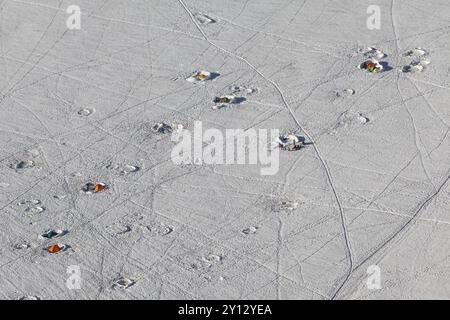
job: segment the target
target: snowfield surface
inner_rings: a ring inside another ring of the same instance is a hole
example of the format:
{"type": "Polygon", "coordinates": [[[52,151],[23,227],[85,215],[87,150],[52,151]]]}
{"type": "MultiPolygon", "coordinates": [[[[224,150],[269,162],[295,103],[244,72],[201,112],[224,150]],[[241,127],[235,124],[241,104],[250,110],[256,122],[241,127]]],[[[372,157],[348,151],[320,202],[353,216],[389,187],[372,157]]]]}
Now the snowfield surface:
{"type": "Polygon", "coordinates": [[[450,144],[450,8],[447,0],[411,1],[166,0],[2,0],[0,6],[0,298],[7,299],[450,299],[450,144]],[[309,143],[298,151],[280,151],[279,170],[275,175],[260,175],[260,165],[175,165],[170,156],[175,143],[166,124],[179,124],[192,132],[195,121],[201,121],[204,129],[279,129],[281,133],[297,132],[309,143]],[[66,24],[70,4],[81,7],[81,29],[69,29],[66,24]],[[367,29],[368,6],[380,5],[381,29],[367,29]],[[234,93],[243,102],[214,108],[213,98],[234,93]],[[372,55],[383,68],[379,73],[359,68],[372,55]],[[185,81],[198,70],[210,71],[213,79],[185,81]],[[402,68],[415,59],[424,64],[423,70],[402,68]],[[381,278],[379,290],[370,286],[378,270],[381,278]],[[423,48],[424,54],[406,53],[413,48],[423,48]],[[372,46],[387,56],[368,51],[372,46]]]}

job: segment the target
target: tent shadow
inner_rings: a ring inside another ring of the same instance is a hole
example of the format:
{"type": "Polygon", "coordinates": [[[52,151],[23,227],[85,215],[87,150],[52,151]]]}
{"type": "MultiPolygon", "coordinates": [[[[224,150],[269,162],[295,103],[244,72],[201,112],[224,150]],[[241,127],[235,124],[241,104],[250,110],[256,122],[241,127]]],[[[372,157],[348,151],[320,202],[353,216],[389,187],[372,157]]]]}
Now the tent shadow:
{"type": "Polygon", "coordinates": [[[213,80],[220,76],[220,74],[216,72],[210,72],[209,80],[213,80]]]}
{"type": "Polygon", "coordinates": [[[239,104],[242,103],[247,100],[245,97],[236,97],[233,103],[235,104],[239,104]]]}
{"type": "Polygon", "coordinates": [[[390,71],[394,68],[387,63],[389,62],[383,61],[381,62],[379,62],[382,67],[383,67],[382,72],[385,72],[390,71]]]}

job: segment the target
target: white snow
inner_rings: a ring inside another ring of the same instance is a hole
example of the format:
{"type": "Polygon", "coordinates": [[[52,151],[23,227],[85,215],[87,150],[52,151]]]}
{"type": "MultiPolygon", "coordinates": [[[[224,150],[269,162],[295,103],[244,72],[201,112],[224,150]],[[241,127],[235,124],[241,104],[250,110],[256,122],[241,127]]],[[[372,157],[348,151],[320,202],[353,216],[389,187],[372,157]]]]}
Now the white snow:
{"type": "Polygon", "coordinates": [[[368,0],[316,1],[260,0],[236,1],[211,0],[123,1],[78,0],[73,2],[50,0],[8,0],[0,4],[0,297],[4,299],[437,299],[450,299],[450,203],[449,199],[450,151],[449,6],[446,0],[377,1],[382,13],[380,30],[366,28],[368,0]],[[172,131],[193,130],[194,121],[202,121],[203,129],[276,129],[304,137],[307,145],[297,152],[280,152],[278,174],[262,177],[259,165],[176,165],[171,161],[172,131]],[[245,99],[245,105],[211,111],[214,97],[229,95],[245,99]],[[77,4],[81,9],[81,30],[68,30],[66,6],[77,4]],[[381,290],[369,290],[367,268],[373,264],[381,268],[381,290]],[[82,287],[72,290],[67,287],[68,267],[79,266],[82,287]],[[382,68],[380,73],[363,72],[355,67],[369,59],[377,59],[382,68]],[[57,240],[66,250],[54,255],[46,251],[57,240]],[[107,188],[93,195],[82,192],[88,182],[87,193],[99,182],[107,188]],[[47,230],[55,230],[58,239],[39,239],[47,230]]]}

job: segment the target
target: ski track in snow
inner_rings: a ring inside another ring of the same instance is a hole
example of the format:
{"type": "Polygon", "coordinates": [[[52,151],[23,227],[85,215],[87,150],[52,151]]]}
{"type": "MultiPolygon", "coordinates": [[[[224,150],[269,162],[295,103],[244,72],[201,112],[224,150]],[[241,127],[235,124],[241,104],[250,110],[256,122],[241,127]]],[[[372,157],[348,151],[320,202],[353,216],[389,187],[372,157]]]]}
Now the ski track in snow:
{"type": "Polygon", "coordinates": [[[11,0],[0,3],[0,113],[0,297],[7,299],[35,298],[126,299],[393,299],[450,298],[448,252],[450,248],[449,185],[449,79],[448,6],[437,0],[407,4],[393,0],[380,3],[382,15],[381,30],[365,29],[367,2],[251,1],[234,2],[189,0],[120,2],[78,0],[81,11],[81,31],[67,28],[65,1],[33,1],[11,0]],[[294,132],[304,137],[309,144],[297,151],[280,152],[280,170],[275,176],[263,176],[250,166],[175,165],[171,159],[170,132],[179,125],[191,130],[198,119],[205,128],[277,128],[284,134],[294,132]],[[420,73],[403,73],[399,70],[408,62],[402,53],[419,46],[429,51],[431,63],[420,73]],[[392,68],[375,75],[357,68],[365,59],[360,50],[372,46],[387,54],[380,61],[392,68]],[[383,282],[380,290],[369,290],[366,284],[368,266],[379,265],[383,282]],[[69,290],[67,267],[80,266],[82,283],[80,290],[69,290]],[[218,74],[199,84],[184,80],[200,69],[218,74]],[[213,98],[234,94],[242,101],[213,109],[213,98]],[[50,239],[37,237],[50,230],[68,230],[50,239]],[[56,243],[66,249],[53,254],[45,250],[56,243]],[[88,183],[104,186],[86,193],[81,188],[88,183]],[[168,130],[151,130],[162,122],[168,130]],[[422,20],[409,21],[412,12],[422,20]]]}

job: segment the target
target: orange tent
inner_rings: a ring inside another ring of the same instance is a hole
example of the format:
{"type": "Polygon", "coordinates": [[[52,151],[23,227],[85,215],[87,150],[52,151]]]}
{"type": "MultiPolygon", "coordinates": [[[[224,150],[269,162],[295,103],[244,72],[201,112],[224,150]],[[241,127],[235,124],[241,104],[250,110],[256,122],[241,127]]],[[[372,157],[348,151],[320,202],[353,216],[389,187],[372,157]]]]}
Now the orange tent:
{"type": "Polygon", "coordinates": [[[63,248],[57,244],[56,244],[54,245],[53,245],[47,248],[47,251],[50,253],[57,253],[63,248]]]}

